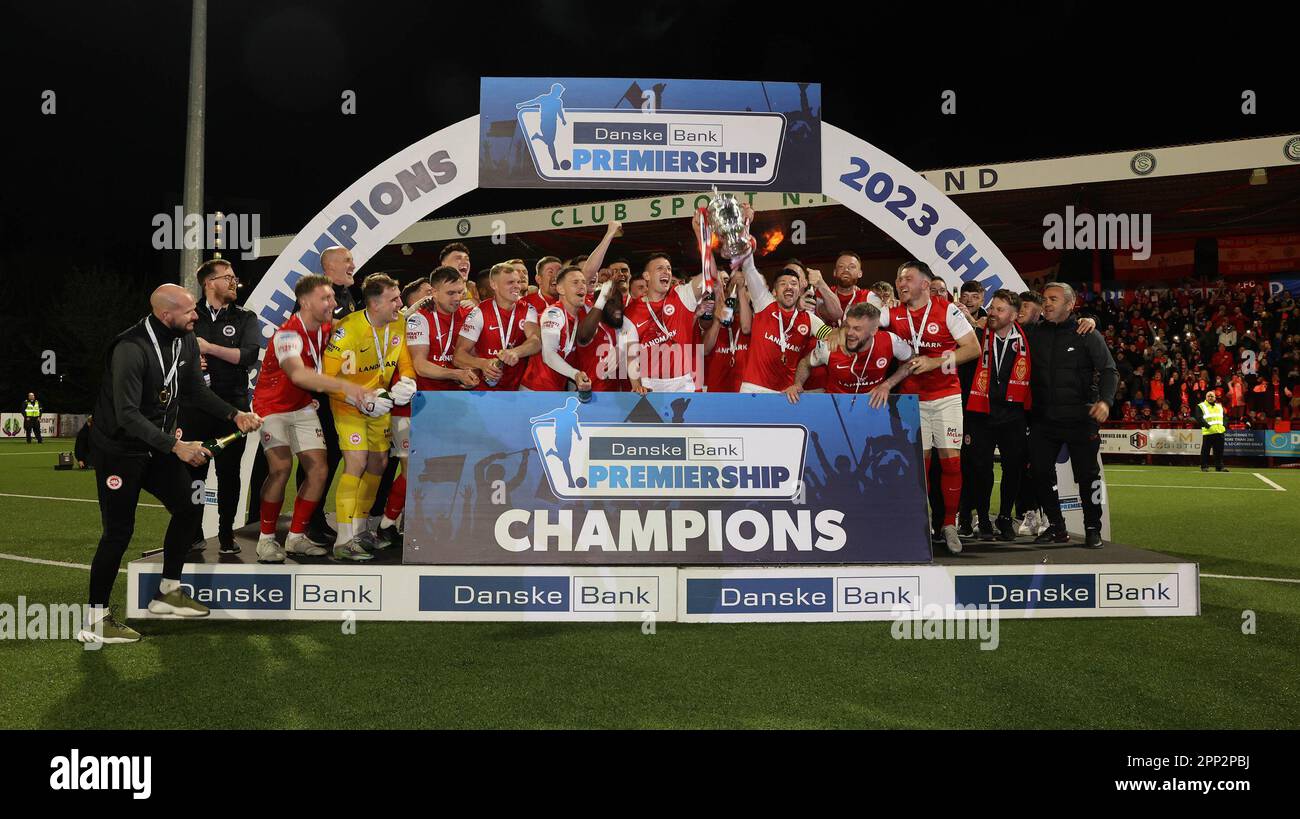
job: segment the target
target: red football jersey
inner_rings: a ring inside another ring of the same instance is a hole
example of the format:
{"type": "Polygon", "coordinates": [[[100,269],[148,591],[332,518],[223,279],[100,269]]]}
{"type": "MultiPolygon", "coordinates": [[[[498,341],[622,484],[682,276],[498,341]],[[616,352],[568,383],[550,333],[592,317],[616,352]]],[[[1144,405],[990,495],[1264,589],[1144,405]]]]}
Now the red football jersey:
{"type": "Polygon", "coordinates": [[[775,300],[753,316],[751,339],[743,377],[744,382],[781,392],[792,385],[798,362],[814,348],[825,324],[808,310],[783,310],[775,300]]]}
{"type": "Polygon", "coordinates": [[[695,374],[695,351],[698,340],[694,313],[696,302],[691,285],[681,285],[674,288],[659,302],[649,302],[648,297],[632,303],[625,310],[625,320],[634,324],[643,349],[642,359],[645,363],[641,378],[669,379],[695,374]]]}
{"type": "MultiPolygon", "coordinates": [[[[602,322],[597,325],[596,334],[591,343],[583,347],[579,347],[574,350],[574,358],[570,363],[576,368],[583,371],[592,379],[593,391],[627,391],[631,385],[621,370],[619,350],[621,332],[602,322]]],[[[624,322],[630,337],[623,343],[634,343],[635,335],[635,327],[624,322]]]]}
{"type": "MultiPolygon", "coordinates": [[[[478,304],[467,313],[459,335],[475,343],[471,349],[479,358],[492,358],[503,350],[517,346],[525,340],[525,325],[529,323],[537,324],[538,319],[535,310],[521,299],[507,311],[502,311],[494,300],[478,304]]],[[[478,388],[485,390],[513,391],[519,389],[528,361],[521,361],[517,366],[503,366],[503,374],[497,385],[488,385],[483,373],[478,388]]]]}
{"type": "MultiPolygon", "coordinates": [[[[556,304],[547,308],[540,320],[540,331],[542,335],[543,351],[550,344],[555,344],[555,349],[570,366],[578,367],[575,362],[578,349],[577,332],[582,316],[572,316],[561,306],[556,304]]],[[[540,352],[528,359],[521,386],[534,391],[564,391],[570,380],[545,362],[544,353],[540,352]]]]}
{"type": "Polygon", "coordinates": [[[281,367],[281,361],[295,355],[308,367],[320,372],[324,348],[331,336],[332,326],[330,322],[324,323],[317,331],[309,333],[303,325],[300,317],[296,312],[275,332],[263,358],[262,367],[253,395],[252,408],[255,413],[262,416],[299,410],[309,405],[314,400],[312,394],[295,385],[281,367]]]}
{"type": "MultiPolygon", "coordinates": [[[[425,346],[429,348],[427,357],[430,362],[449,369],[456,369],[453,361],[455,342],[471,309],[460,305],[452,314],[443,314],[436,309],[423,308],[407,318],[406,327],[406,341],[408,349],[412,346],[425,346]]],[[[428,378],[416,375],[417,389],[435,391],[460,389],[460,382],[453,380],[428,378]]]]}
{"type": "Polygon", "coordinates": [[[749,352],[751,336],[740,331],[738,322],[731,327],[720,330],[715,346],[706,358],[705,381],[708,392],[739,392],[742,381],[749,352]]]}
{"type": "MultiPolygon", "coordinates": [[[[954,303],[933,296],[928,304],[917,310],[909,311],[905,305],[898,305],[889,311],[888,329],[913,348],[914,353],[930,357],[941,357],[957,347],[956,339],[974,332],[969,322],[954,303]],[[913,327],[919,337],[913,339],[913,327]]],[[[941,367],[922,374],[909,376],[900,386],[900,393],[917,394],[921,401],[933,400],[961,394],[961,387],[956,367],[947,372],[941,367]]]]}
{"type": "Polygon", "coordinates": [[[827,373],[826,392],[831,393],[866,393],[886,379],[892,360],[905,361],[913,356],[912,348],[887,330],[880,329],[875,333],[867,347],[857,353],[846,353],[838,343],[832,350],[821,344],[813,353],[812,364],[823,364],[827,373]]]}

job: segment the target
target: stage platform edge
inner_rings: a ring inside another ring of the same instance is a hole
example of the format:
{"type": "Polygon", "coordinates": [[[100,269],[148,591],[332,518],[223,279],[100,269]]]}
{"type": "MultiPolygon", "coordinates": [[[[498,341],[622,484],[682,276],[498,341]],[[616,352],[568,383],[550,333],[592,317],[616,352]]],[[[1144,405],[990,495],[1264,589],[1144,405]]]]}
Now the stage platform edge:
{"type": "MultiPolygon", "coordinates": [[[[366,564],[337,563],[325,558],[288,559],[283,565],[260,565],[255,558],[256,527],[238,532],[241,555],[219,555],[214,539],[185,564],[182,580],[190,594],[213,609],[210,619],[336,621],[349,619],[378,621],[777,622],[872,621],[912,618],[991,616],[1004,619],[1197,616],[1200,612],[1198,564],[1117,543],[1090,551],[1074,543],[1045,547],[1028,544],[968,544],[962,555],[941,557],[932,564],[889,564],[790,566],[403,566],[396,550],[366,564]]],[[[145,608],[162,574],[160,553],[128,563],[128,618],[159,619],[145,608]]]]}

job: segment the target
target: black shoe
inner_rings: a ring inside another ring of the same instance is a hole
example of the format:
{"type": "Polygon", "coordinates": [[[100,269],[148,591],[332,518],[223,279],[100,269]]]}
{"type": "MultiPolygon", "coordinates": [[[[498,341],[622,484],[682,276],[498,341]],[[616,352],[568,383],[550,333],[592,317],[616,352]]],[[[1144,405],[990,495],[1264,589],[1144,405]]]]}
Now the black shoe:
{"type": "Polygon", "coordinates": [[[975,533],[970,521],[968,520],[961,522],[958,528],[958,536],[964,538],[973,538],[975,533]]]}
{"type": "Polygon", "coordinates": [[[1037,544],[1062,543],[1066,543],[1070,542],[1070,535],[1063,526],[1052,525],[1046,530],[1035,538],[1033,543],[1037,544]]]}
{"type": "Polygon", "coordinates": [[[192,552],[200,552],[204,550],[206,546],[206,541],[204,538],[200,538],[192,543],[189,549],[192,552]]]}
{"type": "Polygon", "coordinates": [[[978,528],[978,539],[986,542],[995,540],[995,533],[993,525],[987,521],[981,521],[978,528]]]}
{"type": "Polygon", "coordinates": [[[1084,547],[1091,549],[1099,549],[1103,547],[1102,537],[1099,530],[1089,529],[1086,530],[1084,547]]]}
{"type": "Polygon", "coordinates": [[[338,536],[337,531],[327,524],[323,524],[319,527],[309,527],[306,533],[307,539],[315,545],[320,546],[331,546],[335,544],[338,536]]]}
{"type": "Polygon", "coordinates": [[[381,527],[376,530],[376,537],[384,544],[381,548],[386,549],[394,548],[400,550],[403,545],[403,535],[398,531],[397,526],[381,527]]]}
{"type": "Polygon", "coordinates": [[[1208,467],[1202,466],[1201,468],[1200,466],[1200,471],[1204,472],[1208,472],[1209,471],[1208,467]]]}
{"type": "Polygon", "coordinates": [[[239,554],[242,548],[233,540],[233,535],[220,537],[219,553],[228,555],[239,554]]]}
{"type": "Polygon", "coordinates": [[[995,521],[998,532],[996,539],[1002,541],[1014,541],[1015,537],[1014,524],[1012,518],[999,516],[995,521]]]}

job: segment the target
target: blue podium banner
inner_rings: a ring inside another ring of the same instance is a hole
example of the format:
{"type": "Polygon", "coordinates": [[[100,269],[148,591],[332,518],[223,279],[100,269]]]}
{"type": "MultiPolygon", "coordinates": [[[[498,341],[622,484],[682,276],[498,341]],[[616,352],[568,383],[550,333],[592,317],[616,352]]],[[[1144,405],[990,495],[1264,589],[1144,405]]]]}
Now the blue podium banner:
{"type": "Polygon", "coordinates": [[[481,79],[479,187],[673,188],[677,190],[706,189],[712,184],[731,190],[767,190],[813,193],[821,188],[821,87],[814,83],[625,78],[551,78],[485,77],[481,79]]]}
{"type": "Polygon", "coordinates": [[[928,563],[931,559],[916,396],[892,396],[887,406],[872,410],[866,397],[808,394],[794,407],[782,395],[597,393],[585,404],[572,393],[466,392],[419,392],[413,402],[404,562],[414,564],[659,564],[928,563]]]}

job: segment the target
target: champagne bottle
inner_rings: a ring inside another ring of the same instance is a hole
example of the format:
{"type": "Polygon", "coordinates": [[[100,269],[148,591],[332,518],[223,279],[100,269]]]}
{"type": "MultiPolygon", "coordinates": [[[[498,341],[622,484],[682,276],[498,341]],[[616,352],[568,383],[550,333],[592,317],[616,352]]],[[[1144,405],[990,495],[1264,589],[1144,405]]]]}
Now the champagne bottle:
{"type": "Polygon", "coordinates": [[[702,313],[700,318],[702,322],[707,323],[711,322],[714,318],[716,297],[712,291],[708,291],[703,296],[704,303],[702,313]]]}
{"type": "Polygon", "coordinates": [[[247,433],[240,431],[236,432],[220,438],[207,440],[202,443],[202,447],[206,449],[215,456],[219,452],[238,439],[244,437],[247,433]]]}

